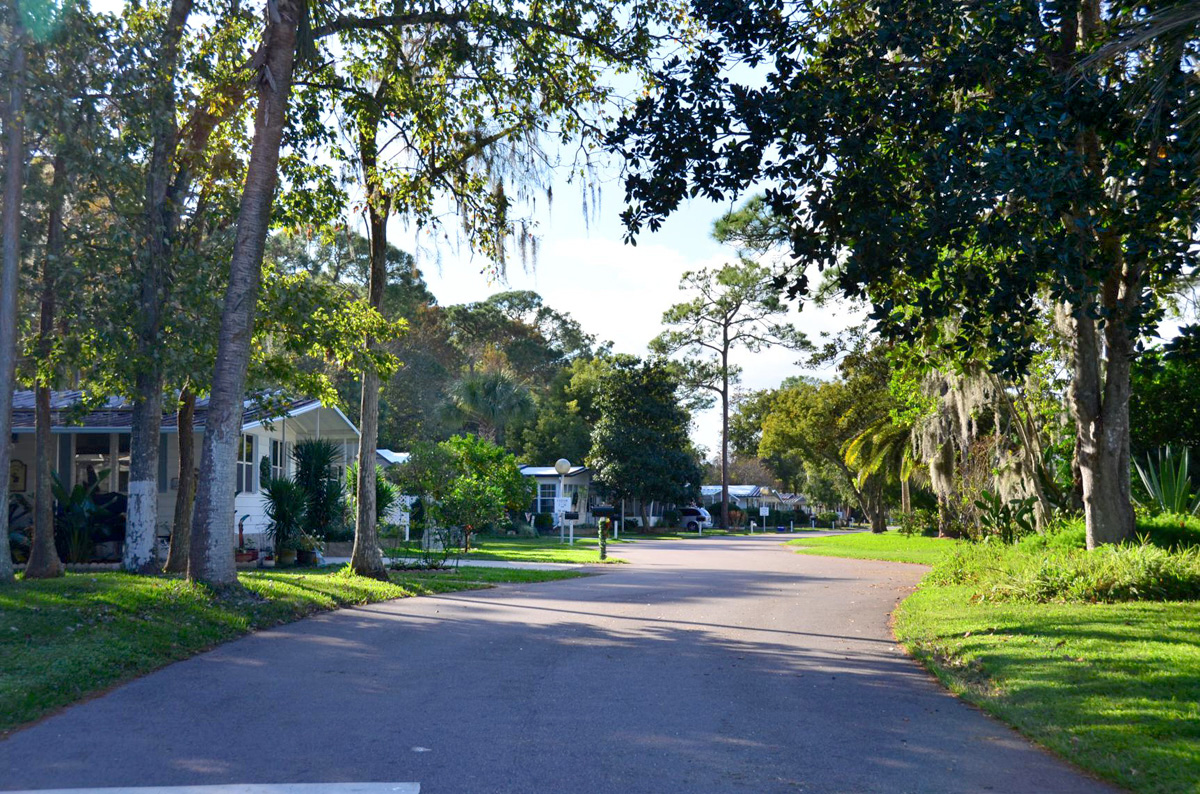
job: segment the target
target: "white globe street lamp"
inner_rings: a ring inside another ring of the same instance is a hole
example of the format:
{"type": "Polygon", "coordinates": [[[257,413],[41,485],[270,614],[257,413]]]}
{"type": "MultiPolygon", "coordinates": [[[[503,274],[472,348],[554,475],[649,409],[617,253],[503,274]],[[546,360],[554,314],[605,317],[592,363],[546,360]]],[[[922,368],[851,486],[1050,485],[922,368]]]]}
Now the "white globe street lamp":
{"type": "MultiPolygon", "coordinates": [[[[554,467],[559,476],[559,484],[556,502],[556,512],[559,518],[560,532],[560,542],[563,542],[563,535],[565,527],[564,511],[561,507],[562,503],[562,499],[565,495],[565,477],[570,471],[572,467],[570,461],[564,458],[560,458],[555,462],[554,467]]],[[[573,545],[573,525],[571,531],[571,541],[573,545]]]]}

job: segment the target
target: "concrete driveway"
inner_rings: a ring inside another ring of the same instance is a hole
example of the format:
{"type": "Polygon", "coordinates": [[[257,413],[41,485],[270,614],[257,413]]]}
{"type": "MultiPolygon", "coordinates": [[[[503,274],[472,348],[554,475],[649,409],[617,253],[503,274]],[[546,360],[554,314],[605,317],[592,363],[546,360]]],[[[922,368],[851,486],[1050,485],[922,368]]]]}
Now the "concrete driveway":
{"type": "Polygon", "coordinates": [[[150,675],[0,741],[0,788],[408,781],[419,783],[423,793],[512,792],[1081,792],[1110,791],[942,690],[892,642],[887,615],[924,573],[918,566],[797,555],[780,546],[781,536],[643,542],[619,548],[632,565],[608,566],[588,578],[392,602],[330,613],[254,635],[150,675]]]}

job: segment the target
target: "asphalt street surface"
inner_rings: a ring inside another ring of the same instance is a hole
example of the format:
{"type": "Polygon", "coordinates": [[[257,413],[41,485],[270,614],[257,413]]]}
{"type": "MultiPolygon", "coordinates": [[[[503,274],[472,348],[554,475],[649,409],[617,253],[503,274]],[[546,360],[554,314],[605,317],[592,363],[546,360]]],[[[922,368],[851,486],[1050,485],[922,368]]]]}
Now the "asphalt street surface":
{"type": "Polygon", "coordinates": [[[887,616],[924,573],[919,566],[796,555],[767,537],[638,542],[617,549],[633,565],[607,566],[593,577],[434,597],[415,598],[328,613],[230,643],[82,703],[0,741],[0,789],[253,783],[416,782],[423,794],[485,792],[579,792],[1102,792],[1111,790],[1027,742],[1008,728],[943,691],[892,639],[887,616]]]}

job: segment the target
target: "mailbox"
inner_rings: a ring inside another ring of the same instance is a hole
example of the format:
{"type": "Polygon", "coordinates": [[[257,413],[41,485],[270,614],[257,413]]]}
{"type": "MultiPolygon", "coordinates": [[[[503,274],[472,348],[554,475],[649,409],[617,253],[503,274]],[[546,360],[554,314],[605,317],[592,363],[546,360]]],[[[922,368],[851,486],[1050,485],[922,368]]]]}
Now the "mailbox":
{"type": "Polygon", "coordinates": [[[591,508],[591,513],[597,517],[610,517],[615,515],[619,512],[616,507],[604,505],[600,505],[591,508]]]}
{"type": "Polygon", "coordinates": [[[571,521],[578,520],[579,516],[579,513],[574,511],[570,511],[563,513],[563,519],[571,521]]]}

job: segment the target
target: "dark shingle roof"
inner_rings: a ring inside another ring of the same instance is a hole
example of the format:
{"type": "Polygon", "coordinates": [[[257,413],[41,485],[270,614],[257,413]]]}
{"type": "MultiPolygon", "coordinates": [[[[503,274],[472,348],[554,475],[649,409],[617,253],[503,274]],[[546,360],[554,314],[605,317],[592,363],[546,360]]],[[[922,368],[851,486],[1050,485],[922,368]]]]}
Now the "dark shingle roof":
{"type": "MultiPolygon", "coordinates": [[[[83,393],[75,390],[51,392],[52,426],[56,428],[76,428],[119,432],[131,429],[132,403],[122,397],[108,397],[89,411],[83,405],[83,393]]],[[[316,403],[314,398],[286,401],[276,401],[266,405],[259,401],[249,400],[244,402],[243,425],[279,417],[316,403]]],[[[12,432],[31,432],[35,425],[35,393],[31,391],[14,391],[12,432]]],[[[201,397],[196,403],[194,425],[196,429],[203,429],[209,400],[201,397]]],[[[173,411],[164,411],[162,425],[163,430],[177,429],[177,414],[173,411]]]]}

